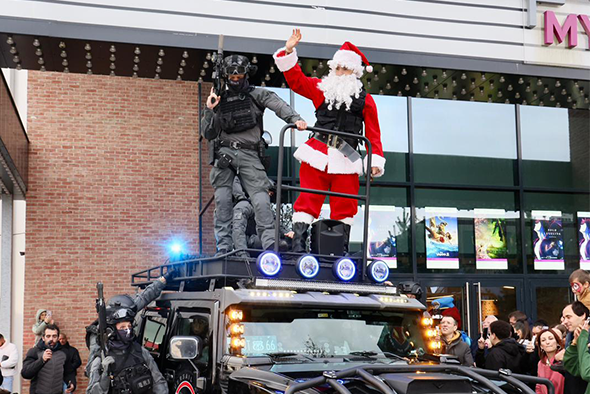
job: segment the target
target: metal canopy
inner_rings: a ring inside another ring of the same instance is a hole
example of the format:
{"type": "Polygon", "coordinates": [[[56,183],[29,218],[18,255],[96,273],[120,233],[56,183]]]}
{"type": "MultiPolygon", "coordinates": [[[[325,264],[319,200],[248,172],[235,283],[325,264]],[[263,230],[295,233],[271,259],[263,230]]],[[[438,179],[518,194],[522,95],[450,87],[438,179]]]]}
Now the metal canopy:
{"type": "MultiPolygon", "coordinates": [[[[0,67],[57,72],[63,72],[143,78],[210,82],[213,65],[211,61],[212,51],[204,49],[86,40],[69,38],[0,33],[0,67]]],[[[367,90],[373,94],[404,96],[497,103],[517,104],[582,109],[590,109],[590,81],[569,79],[455,69],[429,68],[396,64],[373,64],[375,71],[363,77],[367,90]]],[[[259,86],[287,87],[281,73],[275,68],[273,58],[268,53],[250,53],[246,47],[244,52],[260,69],[251,79],[252,83],[259,86]]],[[[329,72],[326,59],[310,58],[301,58],[300,63],[306,75],[320,77],[329,72]]]]}

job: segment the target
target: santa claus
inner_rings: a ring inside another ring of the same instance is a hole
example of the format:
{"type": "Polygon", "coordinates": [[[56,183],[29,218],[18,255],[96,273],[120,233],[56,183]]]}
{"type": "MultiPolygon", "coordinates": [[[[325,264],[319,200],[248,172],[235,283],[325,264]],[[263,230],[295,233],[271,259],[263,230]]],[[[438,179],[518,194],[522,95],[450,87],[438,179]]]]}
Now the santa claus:
{"type": "MultiPolygon", "coordinates": [[[[283,72],[289,87],[297,93],[311,100],[316,108],[316,127],[342,131],[357,135],[362,135],[363,129],[372,146],[372,160],[371,175],[376,178],[384,174],[385,159],[383,152],[376,105],[371,95],[366,92],[360,79],[366,66],[367,72],[371,72],[372,68],[360,50],[347,41],[328,63],[330,70],[329,75],[321,79],[306,77],[299,66],[296,48],[302,37],[299,29],[295,29],[283,48],[279,49],[273,56],[279,70],[283,72]]],[[[359,194],[359,177],[366,166],[366,158],[362,160],[357,150],[358,140],[353,138],[343,138],[332,135],[315,133],[308,141],[297,149],[293,156],[301,162],[300,173],[300,185],[304,188],[351,194],[359,194]]],[[[293,251],[301,253],[306,251],[307,233],[309,226],[319,215],[325,196],[311,193],[301,193],[294,205],[293,224],[294,237],[293,242],[293,251]]],[[[330,218],[345,223],[345,252],[347,252],[350,230],[358,205],[357,200],[339,197],[330,197],[330,218]]]]}

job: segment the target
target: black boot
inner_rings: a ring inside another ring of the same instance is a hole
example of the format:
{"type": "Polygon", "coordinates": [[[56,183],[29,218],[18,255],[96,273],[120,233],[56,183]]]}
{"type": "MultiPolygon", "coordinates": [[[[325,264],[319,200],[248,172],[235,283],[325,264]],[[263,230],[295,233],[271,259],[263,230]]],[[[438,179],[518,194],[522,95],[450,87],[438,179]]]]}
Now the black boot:
{"type": "Polygon", "coordinates": [[[293,229],[294,235],[292,243],[292,252],[299,253],[306,253],[308,234],[309,224],[301,222],[294,222],[293,225],[293,229]]]}
{"type": "Polygon", "coordinates": [[[349,254],[349,242],[350,236],[351,226],[347,224],[343,224],[343,233],[344,231],[343,238],[343,256],[348,256],[349,254]]]}

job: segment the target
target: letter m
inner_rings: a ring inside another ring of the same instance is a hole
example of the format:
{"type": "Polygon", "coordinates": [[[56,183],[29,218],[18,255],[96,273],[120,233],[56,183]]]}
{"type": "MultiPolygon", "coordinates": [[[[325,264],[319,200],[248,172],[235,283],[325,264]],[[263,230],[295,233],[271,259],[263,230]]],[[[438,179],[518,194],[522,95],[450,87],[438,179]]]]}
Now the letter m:
{"type": "Polygon", "coordinates": [[[564,41],[566,36],[568,36],[568,47],[570,48],[578,46],[577,25],[577,17],[573,14],[568,15],[562,27],[558,20],[554,12],[552,11],[545,11],[544,16],[545,25],[544,38],[545,45],[550,45],[554,43],[555,36],[560,44],[564,41]]]}

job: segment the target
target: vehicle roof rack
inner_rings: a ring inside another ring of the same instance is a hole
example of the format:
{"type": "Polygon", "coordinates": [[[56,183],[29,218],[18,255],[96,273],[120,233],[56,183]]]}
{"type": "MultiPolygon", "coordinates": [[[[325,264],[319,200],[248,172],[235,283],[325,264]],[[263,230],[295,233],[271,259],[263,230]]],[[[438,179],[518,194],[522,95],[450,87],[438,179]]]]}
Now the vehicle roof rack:
{"type": "MultiPolygon", "coordinates": [[[[192,288],[200,288],[207,285],[212,279],[236,282],[247,278],[253,282],[257,279],[290,280],[294,281],[303,279],[297,272],[296,266],[297,260],[303,254],[281,253],[281,271],[275,276],[270,278],[261,274],[257,267],[257,257],[265,251],[252,249],[245,250],[236,250],[226,254],[212,257],[196,257],[192,256],[182,260],[169,262],[165,264],[148,268],[132,274],[131,285],[140,288],[144,288],[173,269],[179,271],[179,276],[167,283],[166,290],[186,290],[192,288]],[[237,253],[246,251],[251,257],[237,257],[237,253]]],[[[308,280],[307,283],[321,282],[327,284],[358,284],[369,285],[373,288],[385,286],[374,283],[365,275],[361,275],[361,270],[363,258],[353,256],[347,257],[355,262],[357,267],[357,275],[348,282],[343,282],[335,278],[332,273],[333,263],[343,257],[339,256],[313,255],[318,259],[320,267],[318,275],[313,280],[308,280]]],[[[387,294],[395,294],[395,288],[391,287],[387,294]]]]}

